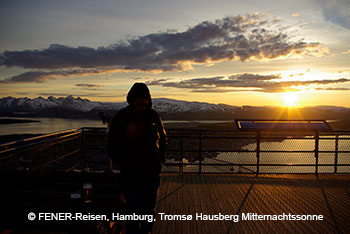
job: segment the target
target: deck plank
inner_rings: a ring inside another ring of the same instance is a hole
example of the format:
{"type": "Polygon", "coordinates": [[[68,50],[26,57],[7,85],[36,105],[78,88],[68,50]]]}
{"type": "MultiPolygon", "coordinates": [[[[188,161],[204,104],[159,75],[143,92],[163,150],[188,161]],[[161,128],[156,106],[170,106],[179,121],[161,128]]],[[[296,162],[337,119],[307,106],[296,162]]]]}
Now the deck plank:
{"type": "Polygon", "coordinates": [[[189,221],[160,220],[158,214],[153,233],[164,233],[168,234],[177,233],[270,233],[274,232],[297,233],[323,232],[330,233],[350,233],[350,219],[347,214],[350,208],[350,175],[321,175],[317,177],[311,174],[299,175],[292,174],[278,175],[261,175],[257,177],[253,175],[201,174],[170,174],[161,175],[161,185],[159,191],[156,213],[185,215],[189,214],[193,216],[193,220],[189,221]],[[255,213],[265,215],[280,215],[284,213],[298,215],[323,215],[324,221],[285,221],[261,220],[247,221],[241,220],[243,213],[255,213]],[[196,220],[196,213],[202,213],[206,215],[238,215],[240,220],[236,222],[229,220],[218,220],[210,221],[196,220]]]}

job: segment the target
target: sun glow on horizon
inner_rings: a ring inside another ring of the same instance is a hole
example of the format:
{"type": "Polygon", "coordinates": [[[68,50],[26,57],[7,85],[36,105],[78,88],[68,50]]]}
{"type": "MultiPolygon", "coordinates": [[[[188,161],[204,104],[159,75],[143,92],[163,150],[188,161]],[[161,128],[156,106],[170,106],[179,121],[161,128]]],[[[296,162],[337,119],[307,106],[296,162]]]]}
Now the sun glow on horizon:
{"type": "Polygon", "coordinates": [[[297,106],[298,100],[299,102],[299,97],[297,93],[293,92],[286,92],[288,93],[283,93],[282,96],[284,104],[284,106],[293,107],[297,106]]]}

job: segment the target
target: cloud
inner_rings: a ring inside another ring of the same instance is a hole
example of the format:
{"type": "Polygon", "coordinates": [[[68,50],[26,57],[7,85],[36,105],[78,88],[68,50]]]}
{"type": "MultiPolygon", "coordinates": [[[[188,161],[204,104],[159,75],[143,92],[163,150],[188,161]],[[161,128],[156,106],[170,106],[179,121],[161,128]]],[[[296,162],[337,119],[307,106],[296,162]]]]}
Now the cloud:
{"type": "Polygon", "coordinates": [[[103,85],[91,84],[75,84],[75,86],[81,88],[81,89],[90,90],[98,90],[102,91],[103,89],[100,88],[104,86],[103,85]]]}
{"type": "Polygon", "coordinates": [[[3,80],[0,80],[0,84],[4,84],[25,83],[43,83],[47,81],[48,80],[52,80],[57,79],[58,76],[69,77],[79,75],[77,76],[82,76],[94,74],[100,74],[106,72],[106,71],[95,69],[76,69],[72,70],[58,70],[47,72],[49,71],[33,71],[27,72],[11,77],[7,78],[3,80]]]}
{"type": "Polygon", "coordinates": [[[35,95],[42,96],[49,96],[64,97],[68,96],[83,97],[92,97],[105,98],[109,98],[124,97],[125,95],[126,94],[120,95],[115,94],[97,93],[87,93],[89,94],[84,93],[76,94],[78,93],[73,94],[67,93],[38,93],[35,95]]]}
{"type": "Polygon", "coordinates": [[[74,85],[78,87],[91,88],[102,87],[102,85],[90,84],[76,84],[74,85]]]}
{"type": "Polygon", "coordinates": [[[350,54],[350,50],[346,50],[348,51],[343,51],[342,54],[346,55],[350,54]]]}
{"type": "Polygon", "coordinates": [[[27,72],[8,78],[4,79],[6,80],[1,80],[0,83],[4,84],[17,83],[32,83],[30,82],[38,83],[42,83],[48,80],[49,79],[54,79],[54,78],[51,73],[46,72],[34,71],[29,71],[31,72],[27,72]]]}
{"type": "Polygon", "coordinates": [[[81,75],[88,74],[92,68],[101,71],[131,71],[158,72],[191,70],[193,64],[205,64],[236,60],[244,62],[251,60],[261,61],[287,57],[309,55],[322,55],[326,53],[325,48],[317,42],[307,42],[298,39],[283,29],[277,30],[279,20],[273,19],[267,19],[257,14],[244,16],[227,17],[214,21],[205,21],[182,32],[170,31],[150,34],[138,37],[104,47],[93,48],[81,46],[77,47],[56,44],[52,44],[48,48],[39,50],[5,51],[0,56],[0,66],[13,67],[19,67],[27,69],[35,69],[40,71],[33,71],[22,74],[17,77],[8,78],[2,83],[25,82],[35,82],[40,83],[56,76],[81,75]],[[72,73],[66,71],[62,73],[62,69],[71,69],[72,73]]]}
{"type": "Polygon", "coordinates": [[[350,79],[343,78],[334,80],[319,80],[297,81],[281,81],[280,75],[261,75],[244,73],[246,74],[239,74],[226,77],[222,76],[203,78],[197,78],[178,81],[172,81],[169,79],[160,79],[147,82],[146,83],[151,86],[159,86],[184,89],[188,89],[194,92],[241,92],[245,91],[264,92],[270,92],[299,91],[298,86],[323,85],[350,82],[350,79]]]}
{"type": "Polygon", "coordinates": [[[341,88],[315,88],[315,90],[319,90],[334,91],[349,91],[350,89],[350,88],[343,88],[339,87],[341,88]]]}

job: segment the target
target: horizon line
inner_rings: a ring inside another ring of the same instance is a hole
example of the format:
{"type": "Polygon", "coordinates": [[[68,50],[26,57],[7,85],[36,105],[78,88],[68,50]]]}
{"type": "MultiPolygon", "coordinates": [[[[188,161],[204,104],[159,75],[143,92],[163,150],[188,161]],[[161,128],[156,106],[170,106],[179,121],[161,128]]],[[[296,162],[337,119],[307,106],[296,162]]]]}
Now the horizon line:
{"type": "MultiPolygon", "coordinates": [[[[350,109],[350,106],[346,106],[326,105],[299,105],[293,106],[273,105],[242,105],[240,106],[232,105],[224,103],[216,103],[218,104],[208,102],[200,101],[192,101],[175,99],[163,97],[159,97],[155,98],[151,98],[154,100],[155,99],[165,99],[178,101],[202,103],[214,105],[226,105],[228,106],[240,108],[245,107],[256,107],[260,108],[264,107],[289,109],[311,108],[322,107],[330,107],[343,108],[350,109]]],[[[76,99],[80,98],[81,99],[85,99],[91,102],[106,103],[124,103],[127,101],[118,102],[98,101],[93,101],[88,98],[83,97],[83,98],[79,95],[59,95],[55,96],[51,95],[40,95],[34,98],[24,97],[20,97],[6,96],[0,97],[0,99],[7,98],[14,98],[16,99],[27,98],[31,100],[38,98],[42,98],[47,100],[49,97],[58,98],[65,98],[72,97],[76,99]],[[46,98],[44,97],[47,96],[46,98]]]]}

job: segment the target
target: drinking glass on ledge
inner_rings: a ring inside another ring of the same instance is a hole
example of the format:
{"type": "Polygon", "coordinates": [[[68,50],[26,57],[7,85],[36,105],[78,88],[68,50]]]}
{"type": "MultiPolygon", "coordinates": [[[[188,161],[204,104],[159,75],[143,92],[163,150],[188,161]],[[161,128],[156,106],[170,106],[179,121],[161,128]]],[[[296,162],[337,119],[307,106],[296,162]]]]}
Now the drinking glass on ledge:
{"type": "Polygon", "coordinates": [[[93,186],[92,183],[84,183],[83,186],[84,201],[85,203],[89,203],[92,202],[92,190],[93,186]]]}

